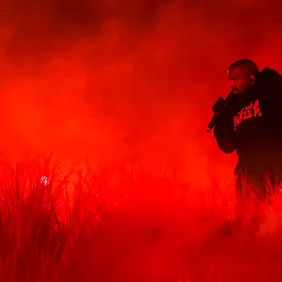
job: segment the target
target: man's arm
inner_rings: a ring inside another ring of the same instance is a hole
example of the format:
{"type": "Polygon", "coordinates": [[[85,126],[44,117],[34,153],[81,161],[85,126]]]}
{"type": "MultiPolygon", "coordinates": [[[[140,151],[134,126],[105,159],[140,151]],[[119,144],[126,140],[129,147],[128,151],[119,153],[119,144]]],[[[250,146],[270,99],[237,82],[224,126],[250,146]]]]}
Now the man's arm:
{"type": "Polygon", "coordinates": [[[223,114],[219,115],[216,123],[214,129],[214,135],[216,139],[218,145],[221,150],[227,154],[234,152],[237,148],[236,149],[235,134],[234,134],[232,118],[229,117],[223,113],[223,114]]]}

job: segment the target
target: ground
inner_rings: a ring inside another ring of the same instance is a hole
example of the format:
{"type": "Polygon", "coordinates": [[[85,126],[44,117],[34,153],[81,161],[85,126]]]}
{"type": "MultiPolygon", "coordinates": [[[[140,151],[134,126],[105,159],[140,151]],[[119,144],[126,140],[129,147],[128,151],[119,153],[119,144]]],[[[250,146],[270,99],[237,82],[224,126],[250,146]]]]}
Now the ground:
{"type": "Polygon", "coordinates": [[[110,281],[178,282],[207,281],[279,281],[282,270],[281,203],[280,195],[275,196],[272,206],[263,205],[266,216],[257,230],[253,233],[248,223],[240,230],[234,229],[232,233],[223,232],[222,225],[231,217],[234,206],[234,200],[229,192],[227,198],[213,186],[214,193],[218,199],[214,202],[211,195],[207,197],[202,196],[201,192],[183,183],[174,183],[166,179],[145,175],[134,178],[123,177],[123,181],[112,180],[113,172],[92,171],[90,168],[63,173],[58,165],[49,159],[29,159],[18,163],[14,166],[3,165],[1,172],[1,184],[0,267],[1,281],[69,281],[110,281]],[[42,175],[47,177],[49,181],[42,181],[42,175]]]}

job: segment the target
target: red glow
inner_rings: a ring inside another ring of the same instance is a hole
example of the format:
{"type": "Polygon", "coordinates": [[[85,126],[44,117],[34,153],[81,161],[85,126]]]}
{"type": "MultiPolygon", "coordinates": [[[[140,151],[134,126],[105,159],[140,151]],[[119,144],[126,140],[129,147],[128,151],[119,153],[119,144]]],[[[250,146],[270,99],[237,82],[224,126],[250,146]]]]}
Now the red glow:
{"type": "MultiPolygon", "coordinates": [[[[167,206],[172,210],[171,217],[176,216],[175,231],[166,234],[167,238],[156,247],[156,255],[153,249],[143,250],[139,244],[134,255],[141,260],[151,259],[143,274],[161,277],[162,266],[170,263],[161,261],[152,270],[150,265],[178,240],[187,243],[183,236],[194,237],[189,232],[185,216],[190,213],[203,213],[214,204],[210,199],[220,202],[226,194],[227,185],[232,187],[233,171],[236,160],[234,155],[225,155],[218,149],[212,134],[206,133],[206,127],[212,115],[211,107],[218,97],[228,95],[226,67],[235,60],[245,56],[255,60],[261,68],[268,66],[282,71],[280,2],[268,1],[257,3],[253,1],[219,1],[217,5],[207,0],[201,7],[198,3],[189,4],[184,1],[99,1],[31,1],[18,2],[17,9],[4,1],[1,13],[3,23],[0,30],[1,86],[1,160],[12,162],[30,154],[41,152],[52,152],[68,166],[84,162],[86,154],[94,169],[106,168],[114,170],[118,167],[130,167],[133,161],[136,175],[147,174],[174,181],[173,188],[168,182],[162,183],[142,178],[136,185],[131,204],[123,199],[124,193],[103,191],[100,196],[105,202],[118,198],[121,202],[141,207],[140,224],[136,228],[141,232],[149,222],[151,209],[155,206],[167,206]],[[172,190],[179,196],[174,202],[171,197],[172,190]],[[196,198],[187,203],[183,200],[192,196],[196,198]],[[178,204],[184,209],[179,213],[178,204]]],[[[124,251],[118,244],[119,237],[127,233],[133,236],[130,224],[136,220],[130,216],[127,223],[117,231],[117,239],[107,237],[108,243],[113,239],[113,248],[118,254],[124,251]]],[[[125,259],[120,271],[127,267],[140,271],[134,258],[130,262],[125,259]]],[[[157,215],[156,221],[166,228],[165,216],[157,215]]],[[[156,278],[149,281],[169,281],[169,273],[165,272],[166,278],[156,278]]],[[[185,271],[187,261],[180,259],[185,271]]],[[[125,219],[122,215],[114,224],[125,219]]],[[[224,206],[225,215],[230,211],[224,206]]]]}

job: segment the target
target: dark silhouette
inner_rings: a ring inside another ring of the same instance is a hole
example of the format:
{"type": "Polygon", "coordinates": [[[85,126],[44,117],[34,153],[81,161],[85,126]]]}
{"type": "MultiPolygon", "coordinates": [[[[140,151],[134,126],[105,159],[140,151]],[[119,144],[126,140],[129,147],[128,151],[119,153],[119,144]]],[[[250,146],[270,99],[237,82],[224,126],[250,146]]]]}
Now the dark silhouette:
{"type": "Polygon", "coordinates": [[[230,82],[231,92],[225,100],[221,98],[217,101],[213,107],[214,115],[213,122],[209,125],[211,130],[214,125],[214,135],[221,150],[227,154],[236,151],[238,158],[238,162],[235,171],[237,178],[237,195],[240,200],[242,197],[242,192],[248,192],[243,189],[244,183],[248,182],[251,188],[251,192],[261,200],[269,199],[268,192],[274,192],[273,188],[278,186],[282,179],[282,76],[276,71],[269,68],[264,68],[261,72],[255,63],[248,59],[242,59],[233,63],[228,69],[228,78],[230,82]]]}

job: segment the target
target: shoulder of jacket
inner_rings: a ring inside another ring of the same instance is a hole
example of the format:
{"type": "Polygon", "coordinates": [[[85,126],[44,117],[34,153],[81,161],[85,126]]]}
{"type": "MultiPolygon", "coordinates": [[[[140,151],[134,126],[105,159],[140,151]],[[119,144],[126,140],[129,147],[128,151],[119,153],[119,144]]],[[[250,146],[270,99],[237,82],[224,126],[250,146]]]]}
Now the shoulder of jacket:
{"type": "Polygon", "coordinates": [[[262,70],[259,75],[258,80],[262,85],[281,85],[282,81],[282,77],[280,73],[277,71],[273,69],[267,67],[262,70]]]}
{"type": "Polygon", "coordinates": [[[269,76],[267,77],[272,76],[281,76],[281,74],[277,71],[271,68],[267,67],[263,69],[260,73],[261,76],[269,76]]]}

